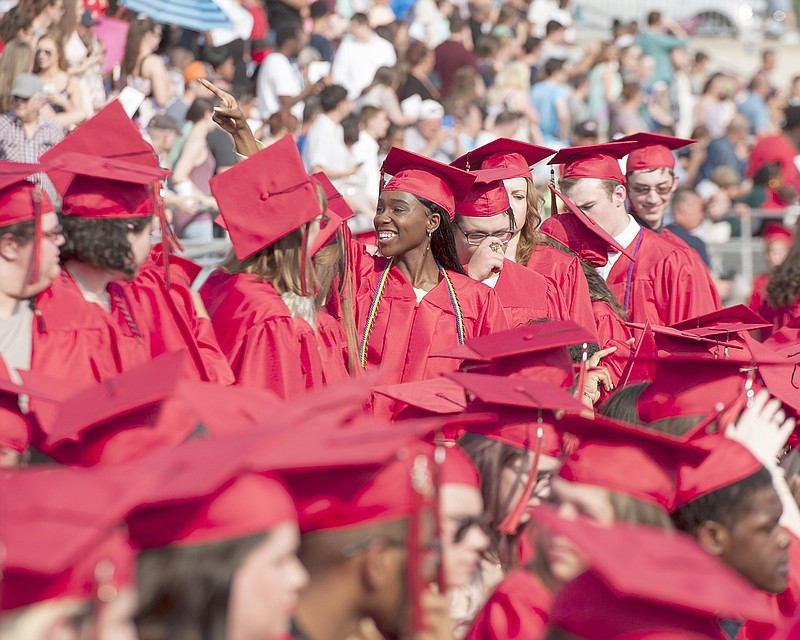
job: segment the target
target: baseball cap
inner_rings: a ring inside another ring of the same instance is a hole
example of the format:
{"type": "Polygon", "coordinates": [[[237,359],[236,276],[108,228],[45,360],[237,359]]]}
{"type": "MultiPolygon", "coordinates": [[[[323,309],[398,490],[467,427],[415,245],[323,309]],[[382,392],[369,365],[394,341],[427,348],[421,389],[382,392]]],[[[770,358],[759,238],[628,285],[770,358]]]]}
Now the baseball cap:
{"type": "Polygon", "coordinates": [[[15,79],[11,92],[11,96],[28,99],[34,96],[41,96],[44,92],[44,86],[40,78],[35,74],[26,72],[18,75],[15,79]]]}

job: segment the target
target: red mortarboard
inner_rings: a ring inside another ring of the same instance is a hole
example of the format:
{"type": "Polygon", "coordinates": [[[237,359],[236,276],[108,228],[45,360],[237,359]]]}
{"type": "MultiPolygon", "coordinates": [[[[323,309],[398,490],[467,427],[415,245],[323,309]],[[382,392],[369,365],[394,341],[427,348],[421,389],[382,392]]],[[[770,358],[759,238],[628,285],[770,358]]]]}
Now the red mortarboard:
{"type": "Polygon", "coordinates": [[[566,246],[583,260],[593,266],[604,266],[607,262],[609,252],[619,252],[626,256],[633,261],[635,259],[616,240],[551,184],[549,187],[553,195],[562,200],[567,208],[568,213],[562,214],[555,214],[543,222],[541,228],[542,232],[560,242],[566,246]]]}
{"type": "Polygon", "coordinates": [[[478,169],[507,169],[507,174],[502,179],[521,177],[531,178],[531,171],[530,167],[554,154],[555,150],[517,140],[506,138],[499,138],[473,150],[461,156],[452,162],[452,166],[471,171],[478,169]]]}
{"type": "Polygon", "coordinates": [[[637,146],[628,154],[626,170],[628,174],[638,170],[649,170],[661,168],[667,168],[674,169],[675,161],[672,151],[696,142],[696,139],[686,139],[646,132],[639,132],[616,140],[615,142],[635,142],[637,146]]]}
{"type": "Polygon", "coordinates": [[[42,233],[42,216],[54,211],[52,203],[44,191],[25,179],[35,173],[42,171],[44,167],[36,164],[25,164],[0,161],[0,228],[15,223],[33,220],[35,224],[34,233],[34,249],[29,282],[34,283],[39,279],[39,256],[42,233]]]}
{"type": "Polygon", "coordinates": [[[342,229],[343,222],[355,216],[355,212],[351,209],[342,195],[323,172],[317,172],[311,176],[322,186],[327,200],[327,207],[326,214],[329,219],[322,221],[318,234],[309,250],[310,255],[314,255],[327,245],[342,229]]]}
{"type": "MultiPolygon", "coordinates": [[[[742,350],[744,346],[741,341],[731,342],[708,336],[723,336],[730,337],[730,333],[738,333],[729,329],[730,325],[725,325],[722,329],[708,328],[682,330],[667,326],[649,325],[658,348],[668,353],[677,352],[685,352],[693,347],[706,349],[713,346],[722,348],[742,350]]],[[[644,330],[649,323],[641,323],[625,322],[627,326],[635,330],[644,330]]]]}
{"type": "Polygon", "coordinates": [[[495,375],[512,375],[545,381],[563,387],[571,387],[574,383],[574,373],[572,361],[566,347],[570,345],[594,342],[592,334],[572,320],[565,320],[524,326],[467,340],[464,345],[435,355],[463,360],[467,363],[486,363],[491,365],[480,370],[495,375]]]}
{"type": "Polygon", "coordinates": [[[36,219],[37,212],[41,215],[52,212],[54,207],[46,194],[25,178],[42,171],[45,167],[35,164],[28,164],[0,161],[0,227],[36,219]]]}
{"type": "Polygon", "coordinates": [[[671,327],[703,336],[742,332],[772,326],[765,319],[743,304],[738,304],[672,324],[671,327]]]}
{"type": "Polygon", "coordinates": [[[639,398],[638,405],[640,417],[646,422],[682,415],[689,416],[708,416],[721,411],[743,397],[747,380],[754,376],[754,367],[761,371],[774,367],[791,366],[791,361],[754,341],[746,334],[744,338],[748,350],[727,351],[724,358],[718,352],[700,351],[687,353],[673,352],[667,357],[657,357],[655,375],[652,382],[639,398]]]}
{"type": "MultiPolygon", "coordinates": [[[[118,100],[115,100],[102,109],[72,132],[59,143],[42,155],[41,159],[43,163],[49,164],[66,153],[71,152],[114,159],[150,167],[158,167],[158,159],[152,146],[147,143],[118,100]]],[[[48,170],[48,174],[60,194],[64,194],[76,173],[70,165],[48,170]]]]}
{"type": "Polygon", "coordinates": [[[62,210],[64,214],[87,218],[125,218],[158,215],[158,206],[153,188],[155,182],[166,177],[168,172],[155,166],[147,166],[132,162],[72,152],[61,153],[47,168],[48,174],[52,171],[70,172],[73,176],[62,196],[62,210]]]}
{"type": "Polygon", "coordinates": [[[144,454],[159,446],[174,445],[188,438],[198,425],[195,414],[182,405],[170,405],[166,401],[176,393],[181,375],[187,364],[186,352],[176,352],[163,355],[145,364],[106,381],[92,385],[61,403],[52,415],[37,412],[40,425],[46,436],[41,448],[60,463],[83,466],[106,462],[123,462],[144,454]]]}
{"type": "Polygon", "coordinates": [[[701,461],[706,454],[703,449],[686,441],[651,430],[630,425],[599,416],[592,419],[575,414],[568,414],[555,423],[556,428],[577,436],[580,442],[576,449],[565,459],[559,471],[559,476],[567,481],[598,486],[653,504],[669,510],[675,501],[677,467],[683,463],[689,464],[701,461]]]}
{"type": "Polygon", "coordinates": [[[187,546],[243,537],[268,531],[278,524],[285,522],[296,522],[297,515],[292,499],[281,482],[274,478],[253,474],[242,474],[229,482],[212,495],[179,503],[167,502],[159,503],[151,500],[147,506],[133,511],[126,520],[132,542],[140,549],[150,549],[174,545],[187,546]]]}
{"type": "Polygon", "coordinates": [[[570,147],[559,150],[555,156],[548,161],[549,165],[564,164],[561,174],[561,179],[574,178],[591,178],[616,181],[625,184],[625,180],[618,160],[637,148],[637,144],[633,142],[612,142],[594,145],[570,147]]]}
{"type": "Polygon", "coordinates": [[[685,534],[648,527],[618,523],[608,527],[599,526],[585,519],[567,520],[558,517],[553,509],[538,507],[532,512],[533,518],[556,534],[568,537],[580,548],[591,566],[589,571],[563,587],[553,606],[549,624],[588,640],[607,640],[627,638],[721,638],[716,621],[721,617],[772,623],[774,613],[767,600],[759,597],[757,591],[737,573],[699,547],[695,540],[685,534]]]}
{"type": "Polygon", "coordinates": [[[404,191],[428,200],[442,207],[447,212],[451,223],[454,217],[456,204],[462,201],[468,194],[475,180],[475,176],[465,171],[412,152],[392,146],[383,164],[382,171],[393,176],[382,189],[404,191]]]}
{"type": "Polygon", "coordinates": [[[770,392],[796,412],[800,412],[800,372],[798,368],[800,364],[800,345],[795,344],[793,347],[776,350],[773,345],[767,346],[746,335],[744,339],[747,346],[758,365],[758,371],[765,385],[770,392]]]}
{"type": "Polygon", "coordinates": [[[777,241],[788,243],[791,243],[793,238],[793,234],[791,230],[779,223],[770,221],[764,225],[759,234],[767,243],[777,241]]]}
{"type": "Polygon", "coordinates": [[[297,147],[292,137],[288,135],[210,180],[210,186],[219,206],[221,219],[229,233],[237,258],[241,261],[272,244],[316,218],[321,213],[314,180],[306,173],[297,147]]]}
{"type": "Polygon", "coordinates": [[[498,180],[484,182],[480,177],[480,173],[476,172],[479,176],[466,198],[456,205],[456,215],[468,217],[489,217],[506,213],[510,207],[510,203],[507,192],[502,182],[498,180]]]}
{"type": "Polygon", "coordinates": [[[720,434],[711,434],[694,439],[695,444],[707,448],[709,454],[701,464],[696,466],[680,466],[678,474],[678,491],[675,505],[676,509],[714,491],[729,486],[746,478],[761,470],[763,466],[745,446],[720,434]]]}
{"type": "Polygon", "coordinates": [[[462,386],[453,381],[443,377],[432,379],[373,387],[373,392],[391,398],[416,409],[420,409],[429,414],[453,414],[460,413],[465,410],[467,404],[462,386]]]}

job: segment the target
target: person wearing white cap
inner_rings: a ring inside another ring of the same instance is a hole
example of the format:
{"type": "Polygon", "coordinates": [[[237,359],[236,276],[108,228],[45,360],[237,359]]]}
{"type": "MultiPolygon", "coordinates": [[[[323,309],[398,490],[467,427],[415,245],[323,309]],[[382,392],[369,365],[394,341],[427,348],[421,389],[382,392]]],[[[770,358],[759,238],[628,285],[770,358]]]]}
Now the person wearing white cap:
{"type": "Polygon", "coordinates": [[[435,100],[428,99],[422,101],[418,110],[417,122],[415,126],[407,128],[404,135],[404,148],[442,162],[449,163],[458,155],[462,155],[464,151],[458,148],[458,140],[454,133],[453,123],[446,120],[444,107],[435,100]]]}

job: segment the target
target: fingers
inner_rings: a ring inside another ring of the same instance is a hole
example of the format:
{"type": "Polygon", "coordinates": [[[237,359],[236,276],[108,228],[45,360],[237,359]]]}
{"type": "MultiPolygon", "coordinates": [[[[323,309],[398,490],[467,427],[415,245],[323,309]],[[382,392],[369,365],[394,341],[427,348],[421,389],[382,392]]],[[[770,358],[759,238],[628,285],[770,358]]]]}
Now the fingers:
{"type": "Polygon", "coordinates": [[[600,350],[594,353],[588,361],[589,366],[597,366],[602,358],[613,353],[617,350],[617,346],[613,346],[600,350]]]}
{"type": "Polygon", "coordinates": [[[207,89],[213,93],[217,97],[226,102],[229,100],[233,100],[232,96],[204,78],[198,78],[199,82],[207,89]]]}

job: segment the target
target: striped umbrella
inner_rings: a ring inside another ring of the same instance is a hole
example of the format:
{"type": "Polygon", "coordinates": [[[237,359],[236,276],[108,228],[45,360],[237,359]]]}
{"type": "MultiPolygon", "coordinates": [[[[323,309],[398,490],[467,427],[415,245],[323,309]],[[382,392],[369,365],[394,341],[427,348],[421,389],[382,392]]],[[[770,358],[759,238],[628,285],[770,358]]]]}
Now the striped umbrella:
{"type": "Polygon", "coordinates": [[[159,23],[176,25],[188,29],[201,32],[205,32],[215,29],[232,29],[234,24],[225,12],[212,0],[121,0],[121,4],[135,13],[141,13],[159,23]]]}

